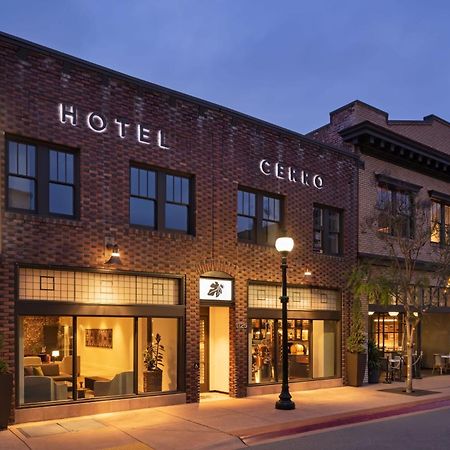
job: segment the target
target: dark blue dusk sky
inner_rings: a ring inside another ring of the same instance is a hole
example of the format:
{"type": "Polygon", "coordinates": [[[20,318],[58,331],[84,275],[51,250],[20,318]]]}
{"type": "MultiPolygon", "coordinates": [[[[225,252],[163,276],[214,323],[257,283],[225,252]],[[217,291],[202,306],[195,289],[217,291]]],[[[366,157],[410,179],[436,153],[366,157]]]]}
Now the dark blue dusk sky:
{"type": "Polygon", "coordinates": [[[1,0],[0,30],[87,60],[239,111],[300,132],[307,132],[327,122],[329,112],[355,99],[359,99],[388,112],[391,119],[419,119],[431,113],[450,121],[450,1],[398,0],[309,0],[27,0],[1,0]]]}

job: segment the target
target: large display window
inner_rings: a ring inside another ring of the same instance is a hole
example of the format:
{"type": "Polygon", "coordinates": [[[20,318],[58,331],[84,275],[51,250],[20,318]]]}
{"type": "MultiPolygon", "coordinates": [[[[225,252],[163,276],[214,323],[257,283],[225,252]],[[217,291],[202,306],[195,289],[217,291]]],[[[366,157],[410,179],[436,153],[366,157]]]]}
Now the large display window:
{"type": "MultiPolygon", "coordinates": [[[[337,376],[337,348],[338,342],[337,321],[324,320],[288,319],[288,346],[289,377],[291,381],[333,377],[337,376]]],[[[282,331],[281,320],[259,318],[250,320],[249,347],[250,351],[249,360],[249,384],[259,384],[280,382],[282,377],[282,331]]]]}
{"type": "Polygon", "coordinates": [[[143,317],[63,316],[20,316],[18,337],[19,349],[19,374],[18,391],[19,405],[25,406],[42,403],[57,403],[90,399],[92,400],[145,393],[177,391],[178,385],[180,320],[176,318],[143,317]]]}

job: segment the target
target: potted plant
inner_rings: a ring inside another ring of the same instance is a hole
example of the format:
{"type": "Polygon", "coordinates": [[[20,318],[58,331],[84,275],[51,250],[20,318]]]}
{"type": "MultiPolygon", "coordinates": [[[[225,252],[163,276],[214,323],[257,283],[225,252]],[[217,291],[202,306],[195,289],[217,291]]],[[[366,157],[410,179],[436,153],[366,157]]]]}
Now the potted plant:
{"type": "Polygon", "coordinates": [[[373,340],[369,340],[368,343],[368,383],[379,383],[380,368],[381,364],[380,359],[380,351],[376,344],[373,340]]]}
{"type": "Polygon", "coordinates": [[[161,343],[161,336],[157,332],[154,342],[147,346],[146,350],[144,352],[144,364],[147,370],[143,372],[144,386],[144,392],[162,391],[162,370],[160,367],[164,366],[162,362],[163,358],[164,347],[161,343]]]}
{"type": "Polygon", "coordinates": [[[361,309],[361,302],[359,298],[354,298],[352,306],[352,312],[350,328],[350,332],[347,341],[347,377],[348,385],[353,386],[361,386],[363,382],[365,372],[366,360],[366,336],[364,326],[363,317],[361,309]]]}
{"type": "MultiPolygon", "coordinates": [[[[0,399],[2,399],[0,410],[0,429],[5,429],[7,428],[11,411],[12,392],[13,386],[13,375],[9,371],[7,363],[0,357],[0,399]]],[[[2,350],[4,340],[3,335],[0,334],[0,355],[2,350]]]]}

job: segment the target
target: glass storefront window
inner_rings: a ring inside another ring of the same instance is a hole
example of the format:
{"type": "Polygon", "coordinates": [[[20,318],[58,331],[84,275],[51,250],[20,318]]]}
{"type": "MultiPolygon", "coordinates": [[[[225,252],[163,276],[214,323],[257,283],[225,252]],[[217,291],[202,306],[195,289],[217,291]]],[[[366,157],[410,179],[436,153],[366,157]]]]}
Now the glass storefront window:
{"type": "Polygon", "coordinates": [[[178,370],[178,319],[172,318],[138,318],[138,393],[149,392],[176,391],[178,384],[177,376],[178,370]]]}
{"type": "Polygon", "coordinates": [[[179,318],[145,318],[93,316],[83,317],[33,316],[20,316],[19,321],[20,326],[18,335],[19,351],[19,404],[24,405],[47,402],[58,402],[82,399],[92,399],[135,394],[151,392],[174,391],[178,390],[179,318]],[[158,359],[157,370],[147,370],[147,366],[151,366],[151,358],[158,359]],[[74,339],[76,339],[76,372],[73,376],[74,339]],[[149,349],[146,367],[144,357],[145,349],[149,349]],[[138,355],[137,366],[133,364],[135,351],[138,355]],[[137,341],[135,342],[135,323],[137,323],[137,341]]]}
{"type": "Polygon", "coordinates": [[[395,317],[390,316],[386,313],[375,313],[371,318],[370,334],[372,339],[383,352],[399,352],[403,351],[403,342],[404,338],[403,327],[403,313],[395,317]]]}
{"type": "MultiPolygon", "coordinates": [[[[337,321],[288,319],[289,380],[293,381],[317,378],[337,377],[337,350],[338,342],[337,321]]],[[[249,336],[249,384],[261,384],[275,382],[281,382],[282,376],[282,329],[281,320],[271,319],[251,319],[251,324],[249,336]]]]}
{"type": "Polygon", "coordinates": [[[88,398],[134,394],[133,353],[133,318],[105,317],[78,317],[77,322],[77,354],[80,358],[80,376],[78,380],[78,398],[88,398]]]}
{"type": "Polygon", "coordinates": [[[72,399],[73,385],[73,361],[72,357],[73,351],[73,330],[71,317],[45,316],[22,316],[19,321],[19,343],[18,347],[19,353],[19,403],[23,405],[46,402],[63,402],[72,399]]]}

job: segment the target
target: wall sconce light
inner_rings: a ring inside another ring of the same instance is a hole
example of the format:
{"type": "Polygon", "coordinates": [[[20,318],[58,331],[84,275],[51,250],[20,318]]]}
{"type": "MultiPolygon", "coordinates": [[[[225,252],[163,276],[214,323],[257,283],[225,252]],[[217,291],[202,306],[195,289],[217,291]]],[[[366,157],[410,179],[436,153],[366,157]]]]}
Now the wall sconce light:
{"type": "Polygon", "coordinates": [[[312,276],[312,273],[310,269],[308,268],[307,267],[304,273],[304,276],[308,277],[312,276]]]}
{"type": "Polygon", "coordinates": [[[368,315],[370,316],[374,315],[374,311],[368,311],[368,315]]]}
{"type": "Polygon", "coordinates": [[[419,313],[417,312],[413,312],[414,317],[418,317],[419,315],[419,313]]]}
{"type": "Polygon", "coordinates": [[[389,316],[394,317],[395,317],[399,315],[399,312],[397,311],[390,311],[388,312],[389,316]]]}
{"type": "Polygon", "coordinates": [[[111,253],[109,259],[104,263],[109,265],[113,264],[118,265],[122,264],[120,257],[120,254],[119,247],[116,242],[111,242],[111,241],[107,239],[105,245],[106,249],[111,251],[111,253]]]}

